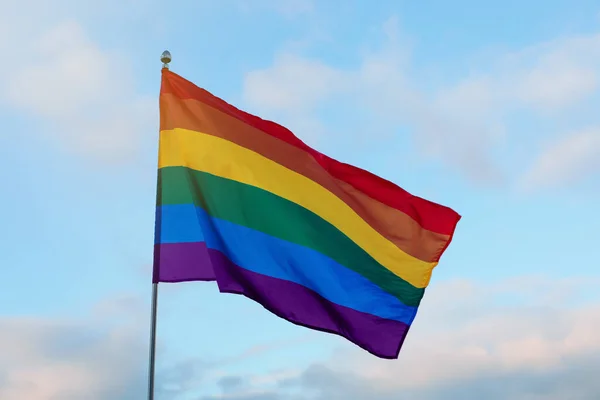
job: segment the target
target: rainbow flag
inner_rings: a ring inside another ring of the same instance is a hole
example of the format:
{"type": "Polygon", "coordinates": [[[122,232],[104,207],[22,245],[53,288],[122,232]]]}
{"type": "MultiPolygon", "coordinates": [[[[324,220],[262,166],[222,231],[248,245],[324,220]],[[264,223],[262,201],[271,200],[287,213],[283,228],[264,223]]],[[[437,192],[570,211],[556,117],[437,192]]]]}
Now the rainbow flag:
{"type": "Polygon", "coordinates": [[[286,128],[241,111],[167,69],[163,69],[160,97],[160,139],[153,282],[216,281],[221,292],[240,294],[257,302],[274,314],[295,324],[340,335],[380,358],[397,358],[434,268],[451,240],[460,216],[451,209],[412,195],[394,184],[363,170],[330,158],[309,147],[286,128]]]}

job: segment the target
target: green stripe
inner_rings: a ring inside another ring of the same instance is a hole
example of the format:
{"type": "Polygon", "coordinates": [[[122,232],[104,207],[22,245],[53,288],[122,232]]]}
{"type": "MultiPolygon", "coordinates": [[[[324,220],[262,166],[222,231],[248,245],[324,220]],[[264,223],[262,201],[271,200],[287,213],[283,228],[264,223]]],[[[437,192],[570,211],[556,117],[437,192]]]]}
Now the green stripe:
{"type": "Polygon", "coordinates": [[[394,274],[380,264],[339,230],[319,216],[297,204],[259,188],[184,167],[166,167],[159,170],[159,188],[158,205],[179,204],[194,204],[203,208],[211,215],[315,250],[331,258],[350,269],[364,276],[383,289],[396,297],[404,304],[410,306],[418,306],[424,293],[424,289],[415,287],[394,274]]]}

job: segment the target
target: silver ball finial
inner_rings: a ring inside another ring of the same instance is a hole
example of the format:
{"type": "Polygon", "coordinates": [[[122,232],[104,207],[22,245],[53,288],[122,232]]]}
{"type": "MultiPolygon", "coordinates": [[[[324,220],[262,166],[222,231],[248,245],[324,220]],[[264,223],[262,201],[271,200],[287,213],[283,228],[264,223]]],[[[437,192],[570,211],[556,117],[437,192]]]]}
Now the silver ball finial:
{"type": "Polygon", "coordinates": [[[161,61],[163,64],[163,68],[169,69],[169,66],[168,64],[171,62],[172,58],[170,52],[167,50],[165,50],[161,55],[161,61]]]}

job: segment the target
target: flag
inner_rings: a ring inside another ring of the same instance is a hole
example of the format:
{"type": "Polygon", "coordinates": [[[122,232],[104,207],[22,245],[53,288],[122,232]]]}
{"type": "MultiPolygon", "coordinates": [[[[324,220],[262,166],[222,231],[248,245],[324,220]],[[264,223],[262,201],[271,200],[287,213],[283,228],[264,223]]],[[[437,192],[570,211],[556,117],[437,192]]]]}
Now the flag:
{"type": "Polygon", "coordinates": [[[413,195],[394,184],[366,171],[330,158],[309,147],[285,127],[239,110],[167,69],[163,69],[160,96],[160,136],[153,282],[216,281],[220,292],[240,294],[257,302],[272,313],[295,324],[340,335],[380,358],[396,358],[416,314],[433,269],[450,242],[460,216],[451,209],[413,195]]]}

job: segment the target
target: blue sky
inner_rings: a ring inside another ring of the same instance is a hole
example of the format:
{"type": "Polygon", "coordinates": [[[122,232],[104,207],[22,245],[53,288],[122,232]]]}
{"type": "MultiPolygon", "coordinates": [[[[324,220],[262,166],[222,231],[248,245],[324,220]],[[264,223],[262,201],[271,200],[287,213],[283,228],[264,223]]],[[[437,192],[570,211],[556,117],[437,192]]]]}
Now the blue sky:
{"type": "Polygon", "coordinates": [[[450,206],[463,215],[454,240],[436,271],[399,361],[375,360],[340,338],[292,326],[239,296],[221,295],[211,283],[163,285],[160,290],[157,399],[474,399],[591,399],[600,389],[590,371],[600,368],[600,310],[598,261],[600,214],[600,6],[597,1],[432,1],[244,0],[161,2],[152,0],[23,2],[3,0],[0,18],[0,117],[2,121],[0,175],[4,188],[0,203],[3,278],[0,288],[0,393],[2,399],[128,399],[145,398],[157,143],[160,54],[166,48],[173,54],[172,70],[239,107],[284,124],[322,152],[384,176],[413,193],[450,206]]]}

